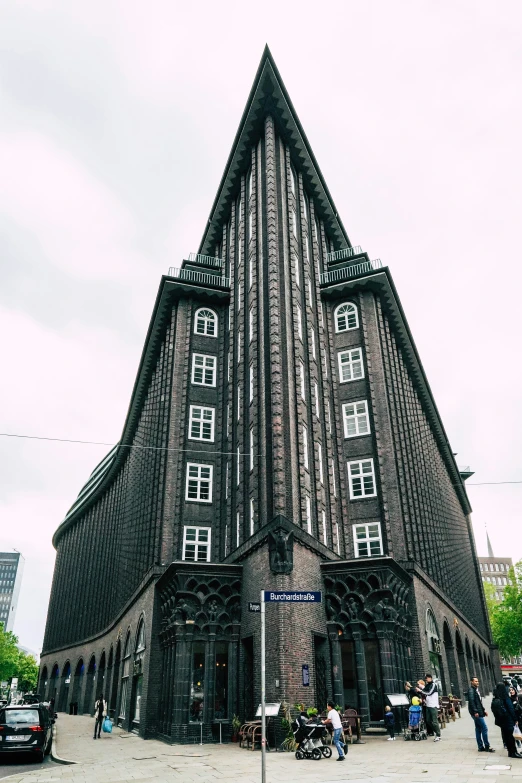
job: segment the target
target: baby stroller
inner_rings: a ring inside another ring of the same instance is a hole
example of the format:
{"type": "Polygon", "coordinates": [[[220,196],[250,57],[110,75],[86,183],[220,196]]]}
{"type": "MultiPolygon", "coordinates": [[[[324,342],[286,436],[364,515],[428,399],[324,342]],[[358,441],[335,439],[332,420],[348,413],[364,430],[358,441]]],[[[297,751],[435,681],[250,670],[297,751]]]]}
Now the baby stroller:
{"type": "Polygon", "coordinates": [[[315,723],[308,724],[299,719],[292,723],[292,729],[295,740],[299,745],[295,753],[296,760],[309,759],[319,760],[322,758],[330,758],[332,754],[331,748],[324,745],[323,740],[326,734],[326,729],[324,725],[315,723]]]}
{"type": "Polygon", "coordinates": [[[412,740],[419,741],[427,739],[427,734],[423,718],[422,708],[420,706],[412,705],[408,710],[409,717],[408,726],[404,733],[404,739],[407,741],[412,740]]]}

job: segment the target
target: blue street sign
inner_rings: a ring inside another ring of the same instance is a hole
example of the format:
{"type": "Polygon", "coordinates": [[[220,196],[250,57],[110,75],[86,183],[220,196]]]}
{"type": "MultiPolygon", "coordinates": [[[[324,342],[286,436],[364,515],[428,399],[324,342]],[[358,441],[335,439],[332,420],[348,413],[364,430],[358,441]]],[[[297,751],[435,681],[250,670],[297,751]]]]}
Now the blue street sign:
{"type": "Polygon", "coordinates": [[[318,591],[264,591],[264,598],[265,602],[274,602],[285,603],[290,602],[313,603],[320,603],[322,600],[322,593],[318,591]]]}
{"type": "Polygon", "coordinates": [[[302,680],[303,686],[309,686],[310,684],[309,667],[309,665],[305,664],[303,665],[302,666],[302,680]]]}

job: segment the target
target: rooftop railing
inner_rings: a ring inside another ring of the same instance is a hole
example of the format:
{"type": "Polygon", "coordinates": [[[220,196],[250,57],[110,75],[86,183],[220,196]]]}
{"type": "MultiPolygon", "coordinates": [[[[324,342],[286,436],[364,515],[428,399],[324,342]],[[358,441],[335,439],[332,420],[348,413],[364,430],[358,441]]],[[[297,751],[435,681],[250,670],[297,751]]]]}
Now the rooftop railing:
{"type": "Polygon", "coordinates": [[[355,246],[353,247],[349,247],[333,252],[327,253],[327,263],[330,263],[338,261],[358,255],[362,253],[362,249],[361,246],[355,246]]]}
{"type": "Polygon", "coordinates": [[[323,273],[320,276],[320,283],[323,285],[339,282],[371,272],[382,267],[382,263],[380,259],[376,259],[371,261],[367,261],[339,269],[323,273]]]}
{"type": "Polygon", "coordinates": [[[169,276],[208,287],[230,288],[230,278],[217,275],[173,267],[169,267],[169,276]]]}
{"type": "Polygon", "coordinates": [[[223,268],[224,264],[224,259],[219,258],[201,254],[190,253],[188,259],[190,263],[195,264],[200,264],[219,268],[223,268]]]}

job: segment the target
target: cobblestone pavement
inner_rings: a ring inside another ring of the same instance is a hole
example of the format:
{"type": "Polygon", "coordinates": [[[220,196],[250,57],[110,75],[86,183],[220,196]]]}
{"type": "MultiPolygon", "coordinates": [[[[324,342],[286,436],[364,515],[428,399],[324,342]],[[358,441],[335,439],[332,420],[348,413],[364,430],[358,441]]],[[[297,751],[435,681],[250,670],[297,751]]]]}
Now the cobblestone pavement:
{"type": "MultiPolygon", "coordinates": [[[[76,783],[202,783],[217,781],[232,783],[260,783],[260,753],[242,749],[235,745],[169,745],[153,740],[146,741],[115,728],[111,735],[105,735],[99,740],[92,740],[93,720],[86,717],[71,717],[59,714],[57,748],[63,758],[80,762],[74,765],[55,765],[8,778],[10,783],[48,783],[56,781],[76,783]]],[[[442,741],[404,742],[401,738],[389,743],[381,736],[367,738],[366,744],[350,746],[347,761],[337,763],[335,749],[332,759],[296,761],[292,753],[267,753],[267,783],[342,783],[394,783],[395,778],[402,783],[494,783],[507,777],[522,782],[522,759],[509,759],[501,744],[499,731],[489,722],[492,745],[498,750],[495,754],[477,753],[472,719],[465,713],[462,718],[442,731],[442,741]],[[507,770],[486,769],[487,765],[507,765],[507,770]]]]}

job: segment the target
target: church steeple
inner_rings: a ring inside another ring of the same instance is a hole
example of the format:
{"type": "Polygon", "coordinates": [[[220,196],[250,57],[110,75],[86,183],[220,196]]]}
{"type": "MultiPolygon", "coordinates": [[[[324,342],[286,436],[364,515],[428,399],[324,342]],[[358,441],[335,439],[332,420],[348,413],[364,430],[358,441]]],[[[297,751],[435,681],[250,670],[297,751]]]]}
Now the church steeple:
{"type": "Polygon", "coordinates": [[[487,557],[494,558],[494,555],[488,532],[486,531],[487,541],[488,555],[489,556],[487,557]]]}

